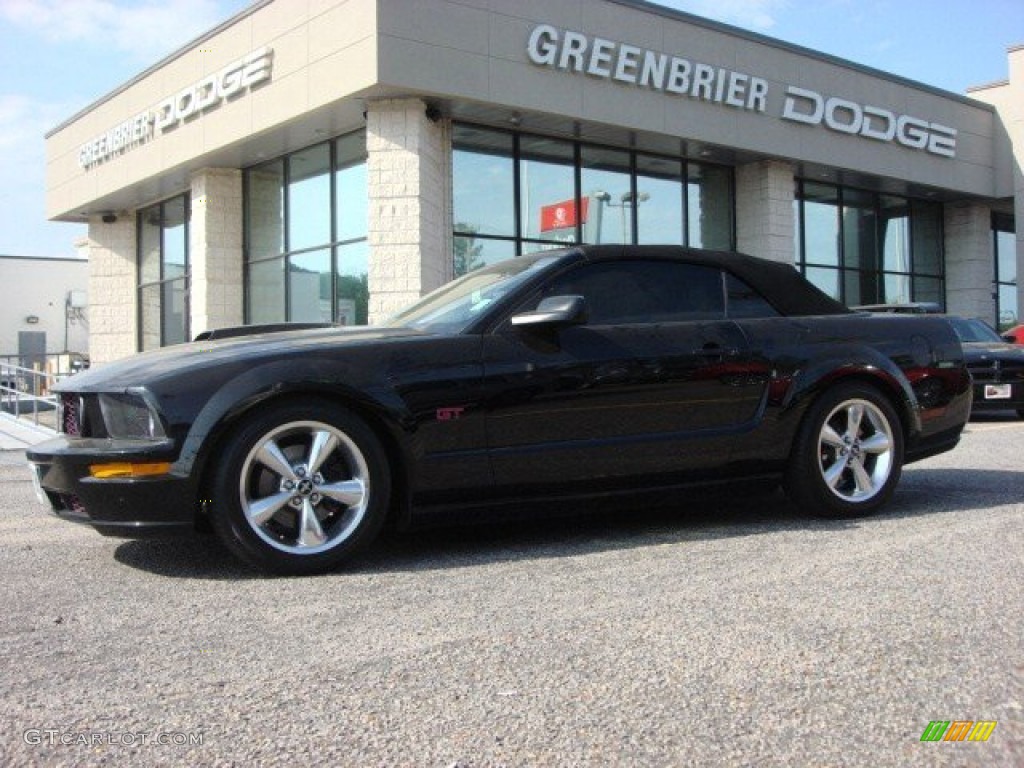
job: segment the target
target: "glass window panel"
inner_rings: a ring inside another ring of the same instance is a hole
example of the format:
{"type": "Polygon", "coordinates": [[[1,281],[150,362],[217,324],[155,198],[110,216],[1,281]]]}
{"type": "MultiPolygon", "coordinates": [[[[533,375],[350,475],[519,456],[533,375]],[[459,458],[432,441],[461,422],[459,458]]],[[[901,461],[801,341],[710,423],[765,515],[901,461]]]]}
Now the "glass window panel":
{"type": "Polygon", "coordinates": [[[627,244],[632,242],[632,210],[634,202],[631,190],[629,152],[588,146],[583,146],[581,152],[581,197],[585,200],[583,220],[583,242],[595,244],[607,243],[627,244]]]}
{"type": "Polygon", "coordinates": [[[998,330],[1003,331],[1019,323],[1019,311],[1016,286],[1000,284],[998,289],[999,305],[998,330]]]}
{"type": "Polygon", "coordinates": [[[642,244],[670,244],[685,245],[682,174],[683,166],[681,160],[641,155],[637,155],[638,224],[637,241],[642,244]]]}
{"type": "MultiPolygon", "coordinates": [[[[453,243],[455,277],[463,275],[470,271],[511,258],[515,257],[515,243],[510,240],[492,240],[469,237],[455,236],[453,243]]],[[[540,250],[534,247],[527,250],[540,250]]]]}
{"type": "Polygon", "coordinates": [[[909,275],[888,273],[884,275],[884,295],[880,297],[879,303],[893,303],[904,304],[913,301],[911,290],[911,279],[909,275]]]}
{"type": "Polygon", "coordinates": [[[724,317],[724,301],[721,272],[713,268],[668,262],[635,260],[626,262],[589,264],[584,265],[556,279],[545,291],[551,295],[573,294],[585,297],[590,324],[599,325],[689,321],[724,317]]]}
{"type": "Polygon", "coordinates": [[[799,196],[799,187],[793,201],[794,231],[794,264],[799,264],[803,262],[803,256],[802,254],[803,246],[801,234],[803,230],[802,205],[799,196]]]}
{"type": "Polygon", "coordinates": [[[456,124],[453,136],[453,227],[456,232],[487,234],[514,237],[515,231],[513,135],[505,133],[456,124]]]}
{"type": "Polygon", "coordinates": [[[249,322],[255,324],[281,322],[285,321],[285,294],[284,257],[249,264],[248,272],[248,290],[247,297],[249,322]]]}
{"type": "Polygon", "coordinates": [[[247,171],[247,221],[248,233],[247,244],[249,261],[257,261],[284,253],[284,174],[283,161],[279,160],[247,171]]]}
{"type": "Polygon", "coordinates": [[[289,321],[302,322],[332,322],[331,283],[331,251],[326,249],[319,251],[304,253],[290,257],[289,270],[289,321]]]}
{"type": "Polygon", "coordinates": [[[293,251],[326,244],[331,241],[329,166],[330,162],[329,145],[325,143],[289,156],[288,209],[287,242],[289,250],[293,251]]]}
{"type": "Polygon", "coordinates": [[[942,224],[943,212],[941,204],[918,201],[913,201],[911,208],[911,228],[913,268],[916,274],[943,275],[943,239],[942,224]]]}
{"type": "Polygon", "coordinates": [[[887,196],[882,196],[881,200],[880,217],[882,252],[881,268],[886,271],[911,272],[909,229],[909,205],[906,199],[887,196]]]}
{"type": "Polygon", "coordinates": [[[139,256],[139,283],[147,283],[159,281],[161,277],[160,251],[161,247],[161,219],[160,206],[158,205],[140,211],[139,256]]]}
{"type": "Polygon", "coordinates": [[[1002,283],[1016,283],[1017,275],[1016,244],[1016,236],[1014,232],[998,231],[996,237],[998,280],[1002,283]]]}
{"type": "Polygon", "coordinates": [[[524,238],[570,243],[576,243],[576,224],[579,214],[575,197],[575,179],[573,146],[571,142],[532,136],[522,136],[520,142],[521,218],[524,238]]]}
{"type": "Polygon", "coordinates": [[[162,285],[161,304],[163,328],[163,345],[179,344],[189,340],[187,335],[188,323],[188,303],[187,282],[185,278],[166,281],[162,285]]]}
{"type": "Polygon", "coordinates": [[[914,277],[913,282],[913,301],[918,302],[933,302],[938,304],[944,308],[945,304],[943,280],[941,278],[923,277],[914,277]]]}
{"type": "Polygon", "coordinates": [[[774,308],[758,293],[743,281],[731,274],[726,274],[726,284],[728,295],[728,317],[733,318],[753,318],[774,317],[779,315],[774,308]]]}
{"type": "Polygon", "coordinates": [[[872,194],[850,190],[844,190],[842,211],[843,263],[845,267],[862,270],[877,270],[876,223],[874,203],[875,198],[872,194]]]}
{"type": "Polygon", "coordinates": [[[806,264],[819,264],[833,266],[839,266],[839,238],[840,234],[838,188],[810,183],[806,183],[804,187],[803,215],[805,251],[804,256],[806,264]]]}
{"type": "Polygon", "coordinates": [[[344,325],[365,325],[368,321],[368,308],[369,300],[368,277],[369,245],[365,240],[337,247],[337,315],[334,321],[344,325]]]}
{"type": "Polygon", "coordinates": [[[848,306],[854,306],[868,304],[875,304],[880,302],[879,293],[879,273],[871,271],[843,270],[844,295],[842,300],[848,306]]]}
{"type": "Polygon", "coordinates": [[[335,175],[336,197],[336,239],[341,242],[367,237],[368,229],[368,186],[365,132],[362,131],[339,138],[336,143],[336,162],[335,175]]]}
{"type": "Polygon", "coordinates": [[[181,196],[168,201],[163,204],[163,243],[164,279],[175,279],[185,275],[187,268],[187,209],[185,197],[181,196]]]}
{"type": "Polygon", "coordinates": [[[835,269],[808,267],[805,274],[806,278],[813,284],[828,295],[837,300],[841,300],[839,285],[839,270],[835,269]]]}
{"type": "Polygon", "coordinates": [[[690,164],[688,168],[687,211],[687,229],[690,247],[729,250],[733,248],[733,197],[731,168],[717,166],[690,164]]]}
{"type": "Polygon", "coordinates": [[[141,287],[139,294],[139,316],[140,320],[139,339],[140,347],[142,351],[157,349],[161,346],[161,304],[162,284],[155,283],[141,287]]]}

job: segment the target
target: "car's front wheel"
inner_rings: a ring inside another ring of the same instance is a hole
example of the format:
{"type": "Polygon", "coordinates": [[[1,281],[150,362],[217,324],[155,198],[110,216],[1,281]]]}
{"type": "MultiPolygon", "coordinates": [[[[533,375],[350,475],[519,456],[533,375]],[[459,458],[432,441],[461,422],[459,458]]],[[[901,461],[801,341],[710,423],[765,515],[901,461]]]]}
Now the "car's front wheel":
{"type": "Polygon", "coordinates": [[[813,403],[805,417],[795,442],[786,476],[786,489],[791,498],[806,511],[812,514],[831,517],[849,517],[873,512],[887,501],[894,491],[902,471],[904,445],[901,423],[889,400],[871,385],[855,383],[838,386],[826,392],[813,403]]]}
{"type": "Polygon", "coordinates": [[[329,571],[375,538],[385,520],[390,492],[390,474],[385,452],[372,429],[352,412],[326,401],[314,400],[276,405],[242,423],[230,439],[213,475],[212,495],[207,505],[214,530],[235,554],[256,566],[280,573],[305,574],[329,571]]]}

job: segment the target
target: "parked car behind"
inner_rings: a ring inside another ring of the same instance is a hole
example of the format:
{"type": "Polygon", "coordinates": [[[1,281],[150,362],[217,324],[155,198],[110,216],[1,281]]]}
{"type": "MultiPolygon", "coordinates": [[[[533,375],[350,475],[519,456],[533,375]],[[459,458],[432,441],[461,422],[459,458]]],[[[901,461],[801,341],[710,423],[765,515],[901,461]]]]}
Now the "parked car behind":
{"type": "Polygon", "coordinates": [[[1007,342],[990,326],[980,319],[969,319],[950,316],[949,321],[962,342],[966,363],[972,377],[974,393],[972,412],[986,412],[1002,410],[1015,410],[1019,418],[1024,418],[1024,347],[1007,342]]]}

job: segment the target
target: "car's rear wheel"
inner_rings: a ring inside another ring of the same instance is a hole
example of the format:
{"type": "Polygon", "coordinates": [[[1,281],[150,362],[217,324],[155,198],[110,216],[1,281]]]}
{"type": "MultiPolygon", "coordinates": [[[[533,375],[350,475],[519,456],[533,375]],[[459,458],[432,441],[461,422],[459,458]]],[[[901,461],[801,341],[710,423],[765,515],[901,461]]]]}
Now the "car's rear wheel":
{"type": "Polygon", "coordinates": [[[307,574],[331,570],[375,538],[385,520],[390,492],[390,474],[385,452],[372,429],[350,411],[324,400],[279,404],[244,422],[231,438],[213,476],[212,497],[208,506],[215,531],[235,554],[254,565],[280,573],[307,574]]]}
{"type": "Polygon", "coordinates": [[[1017,409],[1016,414],[1017,412],[1017,417],[1020,419],[1024,419],[1024,408],[1020,408],[1022,409],[1017,409]]]}
{"type": "Polygon", "coordinates": [[[850,517],[873,512],[886,502],[894,491],[902,471],[903,455],[903,436],[901,423],[889,400],[875,388],[865,384],[854,383],[838,386],[822,395],[810,408],[805,417],[794,445],[786,477],[786,489],[791,498],[806,511],[812,514],[831,517],[850,517]]]}

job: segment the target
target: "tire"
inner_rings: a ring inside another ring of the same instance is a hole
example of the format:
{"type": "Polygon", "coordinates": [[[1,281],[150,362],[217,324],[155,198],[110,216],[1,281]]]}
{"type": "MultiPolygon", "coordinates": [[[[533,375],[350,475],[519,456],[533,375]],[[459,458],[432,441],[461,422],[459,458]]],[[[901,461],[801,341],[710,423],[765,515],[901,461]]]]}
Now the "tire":
{"type": "Polygon", "coordinates": [[[1018,419],[1024,419],[1024,408],[1021,408],[1016,411],[1018,419]]]}
{"type": "Polygon", "coordinates": [[[351,412],[328,401],[312,400],[274,405],[244,421],[230,437],[212,479],[210,513],[212,527],[228,548],[243,560],[262,569],[282,574],[312,574],[332,570],[372,541],[379,532],[387,515],[390,492],[390,471],[383,447],[371,428],[351,412]]]}
{"type": "Polygon", "coordinates": [[[901,475],[904,455],[904,439],[901,422],[890,401],[876,389],[868,384],[852,383],[839,385],[827,391],[813,403],[805,416],[794,444],[785,479],[786,492],[805,512],[816,516],[846,518],[872,513],[886,503],[893,493],[901,475]]]}

